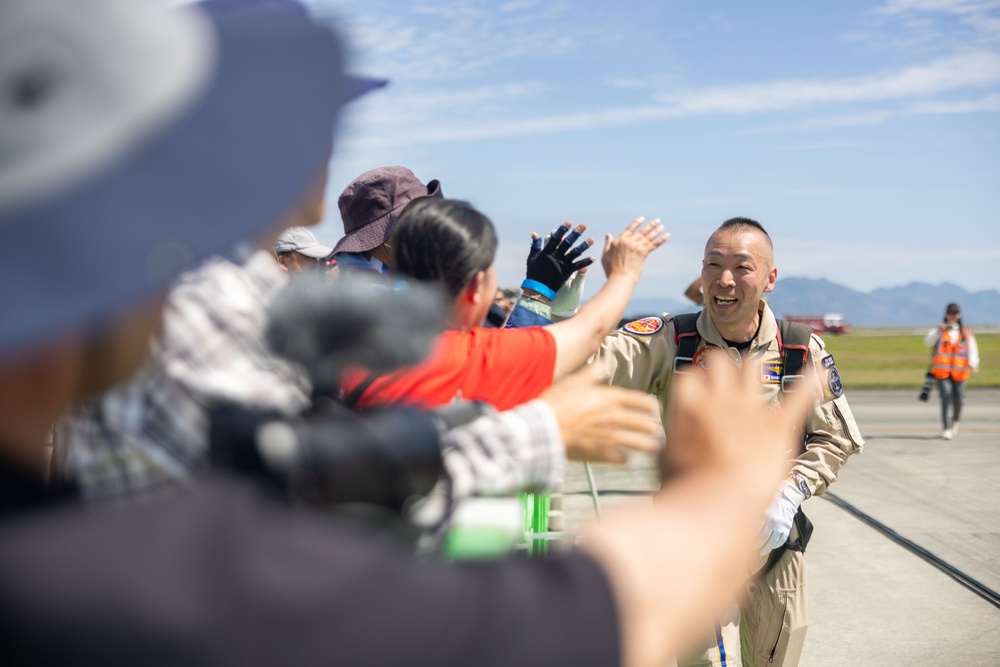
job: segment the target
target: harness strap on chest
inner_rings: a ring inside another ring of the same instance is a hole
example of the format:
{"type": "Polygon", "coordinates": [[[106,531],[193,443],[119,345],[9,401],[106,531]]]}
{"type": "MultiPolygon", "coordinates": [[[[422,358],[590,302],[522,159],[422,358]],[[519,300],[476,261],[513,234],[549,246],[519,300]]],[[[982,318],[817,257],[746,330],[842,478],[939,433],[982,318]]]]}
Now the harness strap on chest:
{"type": "Polygon", "coordinates": [[[781,387],[782,391],[787,391],[795,383],[803,378],[802,372],[808,359],[809,344],[813,329],[808,324],[777,320],[779,350],[783,360],[783,365],[781,387]]]}
{"type": "Polygon", "coordinates": [[[693,362],[693,357],[701,340],[696,324],[699,314],[700,313],[687,313],[674,316],[676,351],[673,364],[673,371],[678,372],[688,371],[693,362]]]}
{"type": "MultiPolygon", "coordinates": [[[[782,381],[782,391],[788,390],[794,383],[802,378],[802,371],[808,359],[808,352],[812,329],[806,324],[777,320],[778,329],[777,340],[783,362],[782,381]]],[[[701,337],[697,329],[697,320],[700,313],[687,313],[674,316],[676,351],[674,361],[674,371],[687,371],[692,364],[694,355],[701,341],[701,337]]]]}
{"type": "MultiPolygon", "coordinates": [[[[813,329],[807,324],[777,320],[778,329],[777,340],[781,357],[783,361],[782,370],[781,393],[789,391],[794,384],[803,378],[802,372],[808,359],[809,345],[813,329]]],[[[693,362],[693,357],[701,341],[696,324],[700,313],[691,313],[674,316],[676,352],[674,362],[674,371],[688,371],[693,362]]],[[[793,520],[798,531],[798,538],[793,542],[787,542],[773,550],[758,576],[762,576],[776,564],[786,550],[805,552],[813,531],[813,525],[799,507],[793,520]]]]}

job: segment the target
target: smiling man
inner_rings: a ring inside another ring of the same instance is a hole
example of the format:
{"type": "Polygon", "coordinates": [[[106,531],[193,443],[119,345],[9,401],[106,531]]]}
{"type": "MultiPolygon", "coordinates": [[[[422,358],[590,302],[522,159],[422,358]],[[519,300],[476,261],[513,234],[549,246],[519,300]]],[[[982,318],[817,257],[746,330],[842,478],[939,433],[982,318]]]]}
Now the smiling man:
{"type": "Polygon", "coordinates": [[[791,466],[787,478],[762,519],[758,540],[761,567],[746,599],[740,601],[739,633],[735,623],[718,625],[709,642],[710,649],[695,664],[735,665],[741,653],[743,665],[797,665],[807,629],[803,551],[813,528],[799,508],[805,499],[825,492],[849,456],[862,450],[863,441],[843,392],[843,386],[833,358],[807,326],[778,321],[762,297],[774,288],[777,276],[770,236],[756,220],[739,217],[725,221],[711,236],[706,244],[701,279],[705,310],[693,314],[645,318],[629,323],[607,337],[596,359],[606,365],[606,377],[611,383],[652,393],[664,404],[663,421],[667,427],[671,412],[664,400],[674,372],[713,375],[705,351],[718,348],[738,369],[751,360],[760,362],[761,405],[779,406],[784,392],[802,389],[815,392],[815,404],[802,435],[802,446],[791,466]],[[816,370],[813,376],[805,374],[810,365],[816,370]]]}

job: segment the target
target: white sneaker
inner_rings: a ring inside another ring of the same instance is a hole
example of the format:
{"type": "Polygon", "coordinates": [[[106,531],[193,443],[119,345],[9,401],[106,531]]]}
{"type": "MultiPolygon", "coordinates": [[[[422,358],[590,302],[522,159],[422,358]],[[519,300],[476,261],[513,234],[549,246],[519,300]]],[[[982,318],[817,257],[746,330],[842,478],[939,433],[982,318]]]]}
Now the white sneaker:
{"type": "Polygon", "coordinates": [[[951,429],[952,435],[952,436],[956,435],[959,431],[959,423],[957,421],[953,422],[951,429]]]}
{"type": "Polygon", "coordinates": [[[943,431],[941,438],[945,440],[951,440],[954,435],[954,431],[951,427],[943,431]]]}

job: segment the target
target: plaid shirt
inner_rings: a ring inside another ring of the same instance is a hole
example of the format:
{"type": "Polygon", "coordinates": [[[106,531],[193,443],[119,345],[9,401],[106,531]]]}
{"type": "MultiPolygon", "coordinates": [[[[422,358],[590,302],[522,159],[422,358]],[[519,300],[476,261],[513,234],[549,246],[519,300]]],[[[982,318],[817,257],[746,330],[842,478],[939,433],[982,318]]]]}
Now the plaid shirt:
{"type": "Polygon", "coordinates": [[[565,450],[555,414],[544,401],[536,399],[509,410],[480,417],[469,423],[449,430],[442,438],[442,453],[446,473],[428,496],[412,508],[409,515],[410,520],[424,531],[420,549],[424,553],[436,552],[450,527],[452,514],[463,501],[474,496],[510,496],[521,491],[542,492],[559,490],[565,473],[565,450]]]}
{"type": "Polygon", "coordinates": [[[57,473],[77,481],[85,498],[99,499],[152,491],[187,479],[193,471],[206,465],[208,446],[208,407],[221,399],[294,415],[308,405],[309,387],[303,371],[269,352],[264,341],[267,308],[289,279],[268,252],[259,249],[239,265],[217,257],[181,277],[168,294],[164,312],[164,330],[151,346],[150,358],[132,379],[85,403],[59,421],[56,428],[55,459],[57,473]]]}
{"type": "MultiPolygon", "coordinates": [[[[97,500],[147,493],[183,482],[208,463],[208,407],[221,400],[294,415],[309,405],[309,385],[303,369],[271,354],[263,341],[268,307],[289,280],[267,251],[256,251],[241,265],[217,257],[181,277],[166,299],[163,334],[152,345],[150,359],[131,380],[89,401],[61,419],[56,428],[55,457],[57,474],[77,482],[85,498],[97,500]]],[[[527,488],[553,489],[564,476],[564,450],[555,416],[544,402],[534,401],[511,411],[487,416],[444,434],[442,448],[448,479],[444,484],[449,505],[471,495],[508,493],[527,488]]]]}
{"type": "Polygon", "coordinates": [[[450,430],[443,439],[443,454],[453,502],[476,495],[507,495],[522,491],[547,491],[555,489],[562,481],[565,469],[565,451],[555,415],[544,401],[536,399],[507,411],[481,417],[463,426],[450,430]]]}

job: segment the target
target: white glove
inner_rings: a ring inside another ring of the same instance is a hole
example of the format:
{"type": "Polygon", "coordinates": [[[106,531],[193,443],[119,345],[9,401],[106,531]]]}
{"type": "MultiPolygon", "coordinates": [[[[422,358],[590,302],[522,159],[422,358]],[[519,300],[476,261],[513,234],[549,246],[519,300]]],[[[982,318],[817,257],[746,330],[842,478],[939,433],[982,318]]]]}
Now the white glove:
{"type": "Polygon", "coordinates": [[[787,541],[797,511],[805,497],[793,483],[785,480],[779,489],[774,499],[765,512],[760,532],[754,548],[760,548],[760,553],[763,557],[787,541]]]}
{"type": "Polygon", "coordinates": [[[577,271],[569,278],[557,292],[555,300],[551,304],[551,319],[556,322],[574,316],[579,310],[585,282],[586,271],[577,271]]]}

